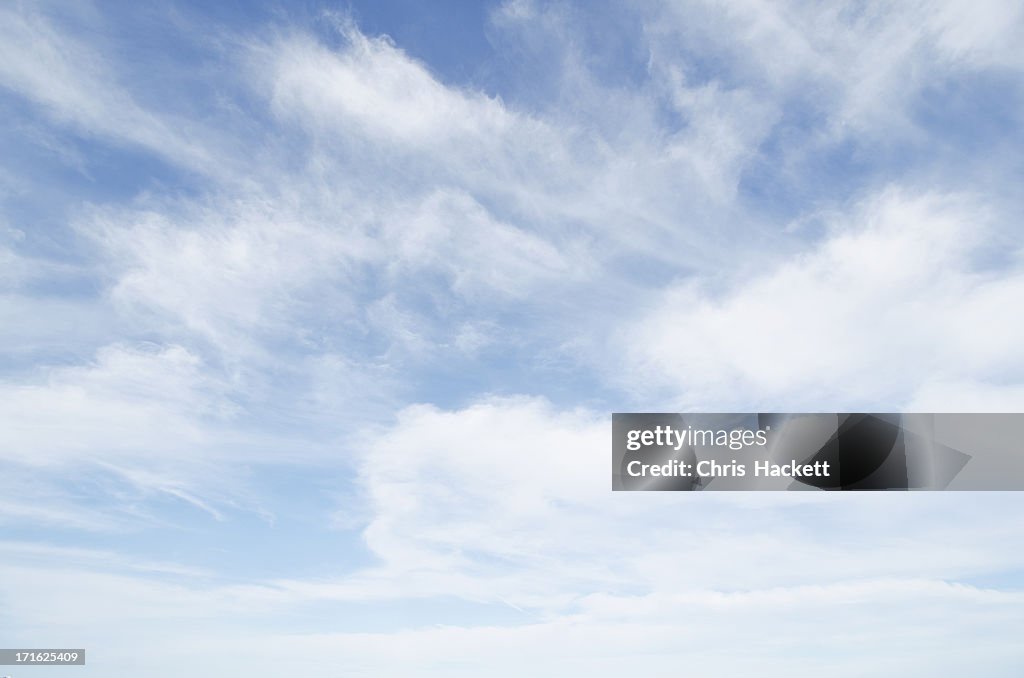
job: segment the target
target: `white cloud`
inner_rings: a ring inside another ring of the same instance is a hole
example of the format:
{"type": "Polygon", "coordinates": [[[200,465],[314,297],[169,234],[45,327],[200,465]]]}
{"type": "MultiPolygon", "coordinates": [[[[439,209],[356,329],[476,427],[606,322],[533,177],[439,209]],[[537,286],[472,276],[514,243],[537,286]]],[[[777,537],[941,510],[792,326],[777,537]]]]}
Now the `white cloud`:
{"type": "Polygon", "coordinates": [[[875,141],[898,138],[907,142],[916,129],[909,109],[923,90],[949,76],[992,67],[1019,69],[1024,65],[1024,52],[1011,36],[1020,32],[1024,17],[1019,8],[996,2],[971,3],[958,0],[939,2],[865,2],[854,6],[832,3],[808,5],[795,2],[776,3],[753,0],[736,3],[703,2],[684,6],[665,2],[645,25],[652,41],[654,62],[678,60],[680,52],[721,60],[713,76],[763,94],[780,104],[788,100],[802,100],[802,105],[827,116],[826,130],[833,136],[875,141]]]}
{"type": "MultiPolygon", "coordinates": [[[[245,81],[273,119],[240,126],[189,121],[205,143],[189,142],[169,115],[145,108],[94,46],[67,38],[54,22],[16,8],[0,10],[0,82],[62,125],[148,150],[214,179],[204,192],[175,200],[147,193],[125,203],[82,209],[73,224],[95,249],[83,273],[106,282],[100,302],[77,308],[116,337],[81,324],[55,301],[33,308],[62,320],[40,322],[23,344],[78,330],[90,362],[20,370],[0,387],[0,519],[96,530],[119,529],[167,497],[223,519],[235,504],[259,507],[240,476],[261,462],[312,463],[334,470],[354,462],[362,495],[341,508],[344,529],[360,523],[372,563],[354,571],[233,584],[117,553],[19,545],[4,549],[0,594],[23,634],[45,629],[105,650],[95,669],[115,676],[145,649],[167,675],[295,674],[298,658],[316,656],[300,673],[556,675],[631,671],[863,675],[863,646],[873,647],[875,672],[917,676],[953,671],[996,674],[1019,662],[1020,593],[977,583],[1021,570],[1019,501],[1012,496],[908,495],[691,496],[610,492],[608,414],[554,406],[542,397],[492,398],[438,380],[448,355],[507,354],[525,334],[544,350],[569,354],[575,369],[658,409],[1008,408],[1021,401],[1023,327],[1012,311],[1024,295],[1020,252],[992,252],[991,241],[1016,228],[989,196],[894,189],[858,199],[818,242],[796,242],[773,217],[748,213],[739,193],[744,174],[794,100],[827,117],[826,131],[873,141],[907,128],[907,104],[939,68],[1016,67],[1015,24],[950,3],[923,21],[919,6],[867,4],[862,12],[763,4],[687,6],[647,25],[647,77],[621,86],[603,83],[574,39],[572,14],[515,1],[492,28],[532,36],[561,57],[546,62],[564,99],[537,104],[452,85],[388,40],[345,26],[336,50],[300,33],[242,42],[245,81]],[[516,622],[431,628],[403,616],[404,609],[454,602],[515,613],[516,622]],[[417,382],[417,368],[432,369],[429,398],[471,403],[461,408],[395,405],[417,382]],[[725,46],[724,74],[678,50],[708,42],[725,46]],[[78,502],[63,484],[85,472],[100,478],[92,502],[78,502]],[[335,633],[342,621],[358,626],[376,612],[382,632],[335,633]],[[524,325],[502,325],[500,310],[512,307],[524,325]]],[[[0,276],[14,287],[61,274],[14,249],[0,249],[0,276]]],[[[23,314],[34,301],[14,296],[1,310],[23,314]]],[[[796,141],[798,153],[835,139],[796,141]]],[[[539,380],[534,393],[562,388],[539,380]]]]}
{"type": "MultiPolygon", "coordinates": [[[[749,93],[683,82],[633,90],[614,90],[598,85],[598,78],[573,58],[572,26],[554,12],[535,19],[568,56],[557,68],[579,99],[569,111],[532,109],[447,84],[385,38],[367,38],[350,25],[343,26],[343,46],[333,50],[299,35],[253,47],[251,66],[258,93],[271,99],[275,111],[290,128],[308,130],[315,179],[346,186],[355,181],[366,186],[358,195],[361,203],[387,206],[418,196],[443,208],[456,200],[473,207],[463,218],[473,223],[484,204],[492,214],[484,231],[500,237],[512,227],[585,260],[605,256],[612,247],[660,258],[668,248],[707,239],[691,228],[680,228],[679,213],[690,213],[705,222],[709,204],[729,208],[744,161],[751,157],[772,122],[771,110],[749,93]],[[665,130],[656,121],[664,96],[671,96],[689,124],[683,131],[665,130]],[[440,202],[438,196],[457,196],[440,202]]],[[[481,265],[459,260],[460,265],[477,271],[481,265]]],[[[523,31],[517,23],[502,30],[523,31]]]]}
{"type": "Polygon", "coordinates": [[[202,435],[190,421],[193,416],[208,411],[216,412],[217,401],[201,384],[209,378],[200,374],[198,358],[179,347],[150,350],[113,346],[102,350],[94,366],[54,369],[42,383],[9,385],[2,391],[4,420],[2,449],[5,457],[41,466],[69,461],[85,452],[100,449],[116,456],[118,450],[146,450],[159,457],[155,450],[162,450],[165,455],[186,454],[188,447],[201,442],[202,435]],[[175,431],[175,438],[167,439],[161,431],[175,431]],[[45,422],[60,422],[60,428],[47,426],[45,422]]]}
{"type": "Polygon", "coordinates": [[[273,442],[233,431],[230,422],[239,410],[227,395],[229,386],[205,371],[198,357],[181,347],[108,345],[99,351],[92,365],[48,369],[37,376],[5,381],[0,387],[0,459],[9,477],[2,512],[9,517],[53,523],[70,514],[69,524],[101,529],[148,517],[131,506],[141,497],[170,496],[220,518],[218,505],[241,498],[244,480],[224,464],[228,459],[258,459],[273,442]],[[91,497],[67,491],[66,482],[95,487],[100,493],[91,497]]]}
{"type": "Polygon", "coordinates": [[[348,294],[322,294],[348,284],[352,269],[373,246],[357,227],[344,224],[333,230],[286,209],[267,207],[256,197],[239,208],[232,202],[203,207],[186,206],[182,211],[123,211],[100,213],[82,223],[81,228],[98,242],[107,260],[107,269],[114,277],[112,300],[136,311],[160,313],[229,352],[245,353],[258,347],[252,333],[283,333],[296,312],[307,311],[296,295],[317,283],[320,303],[343,308],[351,301],[348,294]]]}
{"type": "MultiPolygon", "coordinates": [[[[676,406],[713,411],[721,407],[791,411],[906,406],[919,389],[934,381],[1012,379],[1024,369],[1017,348],[1024,339],[1024,327],[1010,311],[1024,292],[1024,273],[1017,267],[995,272],[975,263],[989,254],[985,245],[996,232],[985,204],[978,199],[909,194],[893,189],[863,202],[814,249],[789,261],[766,259],[760,272],[723,293],[711,293],[696,283],[679,284],[663,292],[650,310],[633,317],[617,343],[628,353],[623,383],[642,392],[666,394],[676,406]]],[[[958,407],[955,397],[944,409],[958,407]]]]}
{"type": "Polygon", "coordinates": [[[221,166],[216,156],[208,152],[209,143],[200,144],[178,131],[179,126],[139,105],[128,90],[120,83],[110,64],[95,47],[58,28],[44,11],[27,11],[22,3],[7,3],[0,10],[0,86],[18,93],[40,107],[46,115],[59,124],[69,124],[80,131],[100,136],[120,143],[140,146],[164,158],[205,175],[219,173],[221,166]]]}
{"type": "Polygon", "coordinates": [[[431,195],[408,217],[397,215],[389,224],[387,252],[410,268],[409,276],[424,270],[443,270],[450,277],[452,290],[462,296],[475,297],[494,291],[513,297],[525,297],[541,284],[562,284],[588,275],[588,261],[582,256],[572,261],[570,252],[562,252],[546,239],[497,220],[469,195],[440,191],[431,195]]]}
{"type": "Polygon", "coordinates": [[[558,411],[539,399],[492,399],[452,412],[424,405],[406,410],[393,426],[367,433],[359,466],[372,517],[365,536],[380,564],[334,579],[284,579],[243,584],[221,583],[185,569],[113,555],[108,564],[93,552],[67,552],[75,567],[24,567],[45,557],[47,549],[23,543],[5,546],[12,559],[1,568],[0,593],[23,631],[74,632],[87,646],[104,648],[94,666],[117,672],[120,643],[146,650],[157,676],[189,666],[197,676],[217,676],[230,656],[233,670],[267,676],[302,664],[304,676],[328,675],[341,669],[356,675],[425,675],[619,674],[627,665],[660,675],[682,663],[697,671],[744,672],[757,665],[765,675],[815,675],[827,668],[837,675],[862,675],[863,647],[870,647],[875,672],[922,676],[951,667],[982,666],[988,675],[1004,675],[1020,658],[1015,638],[1023,621],[1020,591],[978,585],[971,580],[1020,569],[1024,554],[1005,546],[1022,538],[1013,494],[977,495],[965,506],[959,493],[888,493],[749,496],[609,493],[607,472],[609,423],[603,414],[558,411]],[[413,599],[446,608],[459,601],[519,611],[502,623],[432,625],[395,609],[413,599]],[[378,632],[365,629],[378,604],[387,623],[378,632]],[[316,658],[305,666],[296,657],[316,658]]]}
{"type": "Polygon", "coordinates": [[[325,128],[342,129],[351,125],[361,133],[382,141],[416,149],[433,150],[455,143],[475,143],[486,147],[502,137],[515,120],[498,101],[475,92],[454,90],[437,81],[424,65],[409,58],[386,37],[367,37],[351,24],[341,24],[341,29],[347,45],[343,51],[334,52],[306,38],[299,37],[274,45],[272,81],[274,107],[283,113],[298,110],[309,115],[325,128]]]}
{"type": "Polygon", "coordinates": [[[1024,7],[995,0],[949,0],[936,7],[927,2],[922,5],[926,11],[926,25],[933,34],[942,51],[952,61],[963,61],[974,67],[996,66],[1017,69],[1024,68],[1024,49],[1017,38],[1024,23],[1024,7]]]}
{"type": "MultiPolygon", "coordinates": [[[[190,346],[212,344],[229,361],[258,371],[270,363],[265,346],[299,341],[307,350],[352,353],[351,342],[367,337],[410,346],[410,355],[425,356],[424,347],[440,349],[452,334],[440,326],[494,324],[492,301],[563,305],[586,284],[608,289],[627,282],[631,274],[605,266],[622,253],[671,261],[674,249],[701,247],[701,266],[711,266],[729,249],[715,234],[678,224],[680,209],[696,214],[696,222],[723,221],[708,214],[707,201],[729,202],[741,168],[767,127],[746,93],[674,84],[674,95],[691,122],[687,130],[668,139],[651,121],[661,92],[617,93],[598,88],[584,69],[572,71],[596,111],[607,105],[635,117],[639,128],[621,140],[588,121],[518,110],[493,97],[445,83],[385,38],[371,38],[345,23],[341,48],[332,50],[302,35],[249,44],[244,56],[257,94],[278,113],[279,144],[262,137],[256,159],[235,129],[220,129],[215,147],[219,167],[247,167],[246,177],[224,170],[210,190],[192,199],[172,200],[143,194],[130,206],[94,207],[74,221],[97,248],[93,274],[109,282],[114,311],[141,335],[190,346]],[[408,332],[402,317],[417,322],[418,332],[408,332]],[[386,293],[374,288],[380,280],[390,286],[386,293]],[[401,294],[403,288],[430,294],[401,294]]],[[[54,52],[57,65],[49,75],[23,60],[10,67],[10,86],[30,99],[53,107],[94,133],[126,139],[165,154],[188,145],[152,130],[174,127],[166,118],[142,111],[93,47],[66,40],[64,51],[52,47],[66,37],[40,14],[12,13],[15,37],[54,52]]]]}
{"type": "Polygon", "coordinates": [[[999,496],[949,519],[950,497],[939,495],[911,500],[901,496],[838,497],[822,495],[735,497],[730,495],[610,494],[610,423],[605,416],[584,411],[560,412],[538,399],[491,399],[454,412],[423,406],[406,409],[393,428],[368,434],[359,471],[372,514],[363,536],[381,565],[320,587],[298,586],[309,595],[323,595],[340,600],[451,595],[555,613],[567,613],[580,598],[598,590],[618,595],[637,590],[681,595],[691,591],[758,589],[890,577],[953,579],[1020,566],[1020,557],[1002,547],[1020,529],[1009,516],[998,517],[999,496]],[[987,525],[969,535],[960,530],[978,519],[987,525]],[[958,533],[958,549],[950,554],[945,539],[958,533]],[[855,515],[856,535],[847,534],[843,525],[855,515]],[[903,524],[915,524],[915,537],[905,535],[903,524]],[[791,520],[797,510],[804,520],[791,520]]]}
{"type": "MultiPolygon", "coordinates": [[[[530,530],[531,526],[543,524],[555,510],[564,510],[572,521],[580,505],[596,508],[608,489],[604,466],[593,462],[605,445],[604,427],[588,413],[555,413],[541,400],[484,402],[462,412],[448,413],[424,406],[404,411],[395,430],[368,436],[360,473],[374,518],[364,533],[368,546],[385,561],[385,579],[371,573],[363,584],[376,591],[386,581],[407,579],[413,590],[426,585],[417,595],[437,595],[436,586],[466,585],[472,597],[499,595],[513,598],[523,593],[503,570],[518,562],[523,582],[536,578],[543,567],[538,561],[560,570],[563,566],[541,555],[560,544],[570,526],[553,526],[553,530],[530,530]],[[493,557],[497,570],[479,562],[493,557]],[[485,581],[474,581],[477,568],[485,581]]],[[[595,576],[587,566],[577,570],[570,578],[595,576]]],[[[545,592],[558,597],[557,589],[545,592]]]]}

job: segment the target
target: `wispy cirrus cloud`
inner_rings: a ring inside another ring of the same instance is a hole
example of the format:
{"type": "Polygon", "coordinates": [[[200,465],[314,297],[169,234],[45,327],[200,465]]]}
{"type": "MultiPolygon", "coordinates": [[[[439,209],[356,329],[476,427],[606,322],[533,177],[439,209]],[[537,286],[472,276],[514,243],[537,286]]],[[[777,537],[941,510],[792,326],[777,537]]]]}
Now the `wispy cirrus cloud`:
{"type": "Polygon", "coordinates": [[[220,41],[187,64],[167,55],[158,88],[140,81],[125,60],[152,58],[105,7],[70,22],[38,5],[0,9],[2,104],[30,131],[17,151],[47,169],[49,193],[13,160],[0,160],[3,234],[0,256],[6,362],[0,387],[0,520],[8,539],[0,593],[26,646],[44,631],[108,650],[94,669],[113,676],[139,670],[115,658],[151,651],[153,673],[295,672],[297,655],[319,657],[303,673],[596,673],[686,665],[697,672],[821,671],[860,676],[864,668],[846,641],[874,647],[877,671],[912,676],[959,669],[1004,676],[1019,663],[1019,523],[1013,495],[701,497],[610,495],[606,451],[608,409],[1008,409],[1021,402],[1020,324],[1013,312],[1023,291],[1013,144],[1020,138],[1020,12],[995,3],[691,4],[608,9],[514,1],[493,7],[483,82],[458,78],[392,39],[329,12],[310,20],[278,15],[276,25],[197,23],[184,9],[159,28],[168,44],[220,41]],[[61,210],[40,217],[25,204],[60,195],[61,210]],[[832,628],[819,653],[805,643],[832,628]]]}
{"type": "Polygon", "coordinates": [[[217,167],[216,158],[197,140],[181,132],[182,122],[153,112],[138,103],[129,89],[120,83],[113,64],[92,45],[56,26],[42,6],[33,11],[19,4],[11,4],[0,10],[0,45],[0,84],[31,102],[58,125],[70,125],[85,135],[99,135],[114,143],[135,145],[202,174],[217,167]]]}

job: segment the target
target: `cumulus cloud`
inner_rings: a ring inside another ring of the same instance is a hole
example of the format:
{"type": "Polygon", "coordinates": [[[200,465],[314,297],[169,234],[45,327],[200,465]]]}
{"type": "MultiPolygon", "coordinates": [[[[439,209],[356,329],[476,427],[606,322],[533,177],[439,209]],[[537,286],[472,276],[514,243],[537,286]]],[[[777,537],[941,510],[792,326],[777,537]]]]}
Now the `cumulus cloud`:
{"type": "MultiPolygon", "coordinates": [[[[906,406],[919,390],[935,383],[959,379],[1006,379],[1023,369],[1016,348],[1024,338],[1024,327],[1009,310],[1024,291],[1024,277],[1016,264],[995,271],[983,264],[988,243],[1000,241],[999,233],[984,202],[964,196],[916,195],[893,189],[863,201],[849,217],[837,217],[829,234],[813,249],[791,260],[763,262],[763,271],[723,292],[710,292],[693,283],[679,284],[663,292],[650,310],[632,320],[620,338],[634,375],[644,375],[637,383],[653,384],[682,407],[708,410],[723,407],[834,411],[846,407],[906,406]]],[[[954,392],[946,391],[952,398],[942,409],[961,407],[954,392]]],[[[1001,407],[1013,409],[1016,401],[1006,401],[1001,407]]]]}
{"type": "MultiPolygon", "coordinates": [[[[596,589],[619,595],[760,589],[889,577],[961,578],[1019,566],[1019,557],[1005,552],[1000,545],[1018,530],[1010,517],[994,519],[971,536],[961,535],[956,555],[946,552],[945,538],[958,530],[941,507],[955,500],[943,496],[911,501],[902,497],[838,498],[823,495],[756,498],[625,494],[608,498],[607,416],[587,411],[560,412],[538,399],[491,399],[454,412],[423,406],[407,409],[393,427],[367,438],[359,475],[372,512],[363,536],[381,565],[325,587],[319,594],[339,598],[457,595],[476,600],[507,601],[519,607],[568,614],[580,600],[596,589]],[[849,534],[843,525],[851,511],[857,513],[858,534],[849,534]],[[792,521],[795,510],[803,512],[803,520],[792,521]],[[903,528],[913,523],[913,537],[903,528]]],[[[975,520],[973,512],[959,514],[955,522],[975,520]]]]}

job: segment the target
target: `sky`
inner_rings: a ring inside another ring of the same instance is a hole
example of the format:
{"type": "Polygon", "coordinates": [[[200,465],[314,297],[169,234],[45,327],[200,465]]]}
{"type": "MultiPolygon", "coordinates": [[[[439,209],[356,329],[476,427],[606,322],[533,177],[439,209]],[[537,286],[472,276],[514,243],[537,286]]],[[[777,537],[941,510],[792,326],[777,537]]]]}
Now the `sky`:
{"type": "Polygon", "coordinates": [[[1024,4],[999,0],[804,2],[500,2],[8,2],[0,4],[0,528],[0,646],[87,648],[86,667],[8,669],[13,676],[480,676],[648,675],[1019,676],[1024,662],[1024,495],[1017,493],[611,493],[610,412],[1024,412],[1024,191],[1024,4]]]}

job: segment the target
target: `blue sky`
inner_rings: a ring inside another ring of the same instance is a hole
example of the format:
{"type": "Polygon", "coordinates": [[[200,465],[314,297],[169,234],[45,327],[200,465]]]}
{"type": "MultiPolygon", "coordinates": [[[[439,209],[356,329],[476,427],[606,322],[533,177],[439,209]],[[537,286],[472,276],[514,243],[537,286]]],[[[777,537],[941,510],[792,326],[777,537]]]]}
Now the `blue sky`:
{"type": "Polygon", "coordinates": [[[611,411],[1020,411],[1024,405],[1024,249],[1021,236],[1023,8],[1007,2],[714,3],[536,3],[518,0],[501,3],[8,3],[0,8],[0,616],[3,646],[88,647],[87,675],[541,675],[694,672],[725,675],[862,675],[866,647],[879,675],[1019,675],[1024,612],[1019,494],[808,496],[611,494],[608,461],[611,411]]]}

